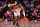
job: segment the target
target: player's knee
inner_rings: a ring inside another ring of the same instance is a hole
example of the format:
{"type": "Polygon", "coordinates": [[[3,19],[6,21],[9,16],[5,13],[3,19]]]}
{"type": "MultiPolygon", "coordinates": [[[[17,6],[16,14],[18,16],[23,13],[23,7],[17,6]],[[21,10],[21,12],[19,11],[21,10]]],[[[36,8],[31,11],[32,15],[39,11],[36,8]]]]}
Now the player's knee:
{"type": "Polygon", "coordinates": [[[17,18],[18,21],[20,18],[17,18]]]}

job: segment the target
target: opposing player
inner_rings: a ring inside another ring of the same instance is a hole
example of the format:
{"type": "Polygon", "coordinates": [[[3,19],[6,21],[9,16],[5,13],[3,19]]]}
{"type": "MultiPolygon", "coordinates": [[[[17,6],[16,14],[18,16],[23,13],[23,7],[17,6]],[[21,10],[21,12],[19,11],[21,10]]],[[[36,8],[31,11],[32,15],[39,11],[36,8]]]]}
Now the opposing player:
{"type": "Polygon", "coordinates": [[[16,0],[14,4],[10,4],[9,2],[6,2],[6,5],[2,7],[1,6],[2,10],[0,12],[0,22],[4,21],[3,20],[3,16],[6,11],[11,10],[8,8],[17,4],[16,0]]]}
{"type": "Polygon", "coordinates": [[[14,20],[13,24],[14,26],[17,21],[17,24],[15,25],[19,26],[19,24],[18,24],[20,20],[20,11],[22,10],[24,16],[24,9],[21,4],[22,3],[18,3],[18,5],[13,9],[14,15],[14,20]]]}

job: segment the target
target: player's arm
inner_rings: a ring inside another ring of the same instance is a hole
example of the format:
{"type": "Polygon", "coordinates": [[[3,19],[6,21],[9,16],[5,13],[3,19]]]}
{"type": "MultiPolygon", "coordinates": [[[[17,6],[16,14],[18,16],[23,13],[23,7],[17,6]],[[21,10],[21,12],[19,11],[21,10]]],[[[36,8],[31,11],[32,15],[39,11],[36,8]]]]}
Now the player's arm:
{"type": "Polygon", "coordinates": [[[8,7],[15,6],[17,4],[16,0],[14,4],[8,4],[8,7]]]}
{"type": "Polygon", "coordinates": [[[25,17],[25,15],[24,8],[22,6],[21,10],[22,8],[22,12],[25,17]]]}
{"type": "Polygon", "coordinates": [[[13,10],[13,12],[19,7],[15,6],[13,10]]]}
{"type": "Polygon", "coordinates": [[[24,8],[22,6],[22,12],[24,12],[24,8]]]}

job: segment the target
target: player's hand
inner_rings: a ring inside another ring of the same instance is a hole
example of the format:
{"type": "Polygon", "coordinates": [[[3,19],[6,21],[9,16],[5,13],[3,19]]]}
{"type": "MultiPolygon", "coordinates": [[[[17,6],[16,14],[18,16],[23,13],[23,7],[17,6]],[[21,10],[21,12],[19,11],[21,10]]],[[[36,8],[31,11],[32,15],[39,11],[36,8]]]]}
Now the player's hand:
{"type": "Polygon", "coordinates": [[[17,1],[15,1],[15,6],[17,3],[17,1]]]}

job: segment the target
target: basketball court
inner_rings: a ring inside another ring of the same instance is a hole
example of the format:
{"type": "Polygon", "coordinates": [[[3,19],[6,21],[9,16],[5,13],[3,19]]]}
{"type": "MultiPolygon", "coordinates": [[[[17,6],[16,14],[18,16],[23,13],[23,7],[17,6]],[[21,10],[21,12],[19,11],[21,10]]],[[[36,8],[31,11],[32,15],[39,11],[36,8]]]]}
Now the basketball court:
{"type": "Polygon", "coordinates": [[[23,22],[21,21],[19,22],[20,26],[13,25],[13,21],[9,21],[5,22],[4,20],[4,24],[1,24],[0,22],[0,27],[40,27],[40,21],[36,22],[28,21],[30,22],[25,21],[27,22],[23,22]]]}

